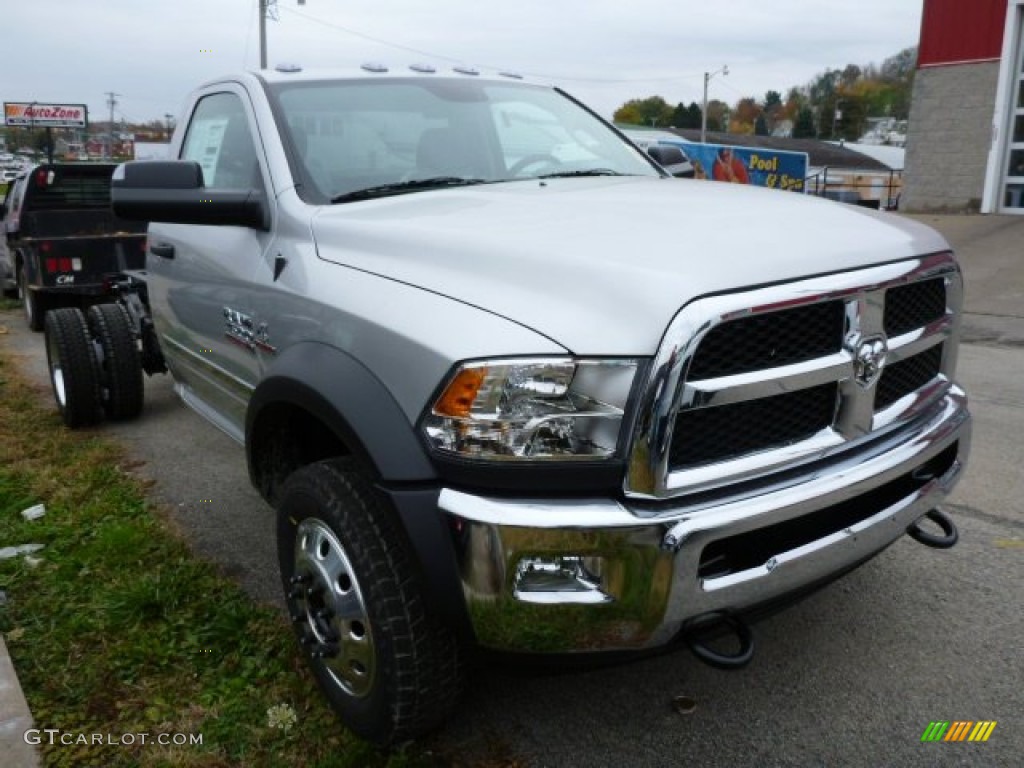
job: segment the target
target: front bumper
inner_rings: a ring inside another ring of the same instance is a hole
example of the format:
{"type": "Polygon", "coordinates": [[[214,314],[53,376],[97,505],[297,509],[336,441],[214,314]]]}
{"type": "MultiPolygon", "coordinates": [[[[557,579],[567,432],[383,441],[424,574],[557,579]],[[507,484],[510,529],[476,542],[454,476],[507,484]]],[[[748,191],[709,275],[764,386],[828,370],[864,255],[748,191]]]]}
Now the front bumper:
{"type": "Polygon", "coordinates": [[[483,497],[444,488],[437,504],[453,519],[463,591],[477,641],[486,648],[534,653],[646,650],[672,642],[688,621],[713,611],[745,611],[836,576],[886,548],[950,493],[966,464],[970,441],[970,418],[964,393],[956,386],[911,424],[878,440],[849,456],[782,475],[766,485],[654,504],[610,499],[540,499],[483,497]]]}

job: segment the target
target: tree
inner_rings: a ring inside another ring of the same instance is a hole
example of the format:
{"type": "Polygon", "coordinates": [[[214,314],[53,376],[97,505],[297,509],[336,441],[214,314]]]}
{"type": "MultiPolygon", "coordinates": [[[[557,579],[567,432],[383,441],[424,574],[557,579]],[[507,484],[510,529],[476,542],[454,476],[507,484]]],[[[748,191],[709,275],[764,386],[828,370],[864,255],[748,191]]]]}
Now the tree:
{"type": "Polygon", "coordinates": [[[862,76],[862,69],[858,66],[854,64],[848,64],[840,75],[840,83],[841,87],[848,88],[854,85],[862,76]]]}
{"type": "Polygon", "coordinates": [[[617,122],[650,126],[661,126],[666,127],[672,124],[673,110],[661,96],[652,96],[645,99],[636,99],[628,101],[614,113],[613,119],[617,122]]]}
{"type": "Polygon", "coordinates": [[[730,111],[727,103],[714,99],[707,103],[707,130],[714,132],[723,132],[727,127],[729,123],[729,115],[730,111]]]}
{"type": "Polygon", "coordinates": [[[635,125],[639,125],[643,124],[643,116],[635,100],[627,103],[613,113],[613,122],[635,125]]]}
{"type": "Polygon", "coordinates": [[[769,131],[767,121],[763,112],[757,116],[754,125],[754,134],[760,136],[768,136],[770,132],[769,131]]]}
{"type": "Polygon", "coordinates": [[[792,134],[793,138],[813,138],[816,134],[812,110],[808,106],[804,106],[799,109],[797,114],[792,134]]]}
{"type": "Polygon", "coordinates": [[[671,123],[672,127],[683,129],[696,129],[700,128],[701,122],[701,116],[700,107],[694,101],[687,107],[680,102],[673,112],[671,123]]]}
{"type": "Polygon", "coordinates": [[[739,134],[750,134],[754,133],[756,120],[762,111],[761,107],[753,97],[747,97],[739,99],[732,113],[730,123],[730,131],[739,134]]]}
{"type": "Polygon", "coordinates": [[[880,71],[881,79],[888,81],[903,82],[912,78],[916,68],[918,47],[909,47],[883,61],[880,71]]]}

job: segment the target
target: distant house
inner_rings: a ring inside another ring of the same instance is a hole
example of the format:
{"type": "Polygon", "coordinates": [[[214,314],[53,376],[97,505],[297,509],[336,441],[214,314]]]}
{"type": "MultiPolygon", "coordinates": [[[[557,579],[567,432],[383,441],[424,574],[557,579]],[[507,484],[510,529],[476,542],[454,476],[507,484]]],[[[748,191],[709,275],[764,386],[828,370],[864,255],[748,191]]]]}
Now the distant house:
{"type": "Polygon", "coordinates": [[[911,210],[957,210],[1024,214],[1024,0],[924,0],[921,36],[908,133],[903,209],[911,210]]]}

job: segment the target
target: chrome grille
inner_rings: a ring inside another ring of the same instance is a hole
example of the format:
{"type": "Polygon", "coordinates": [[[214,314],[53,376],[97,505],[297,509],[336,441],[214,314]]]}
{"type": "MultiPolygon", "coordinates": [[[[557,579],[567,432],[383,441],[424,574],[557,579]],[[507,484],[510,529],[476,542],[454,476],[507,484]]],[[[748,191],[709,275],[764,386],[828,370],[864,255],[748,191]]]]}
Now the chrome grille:
{"type": "Polygon", "coordinates": [[[800,362],[840,351],[843,343],[845,322],[845,309],[842,301],[833,301],[809,305],[788,311],[749,316],[716,326],[708,333],[691,363],[688,376],[695,379],[711,378],[741,373],[800,362]]]}
{"type": "Polygon", "coordinates": [[[806,439],[831,426],[835,418],[837,399],[837,384],[830,383],[789,393],[717,407],[680,411],[675,422],[669,460],[670,470],[685,468],[797,442],[806,439]]]}
{"type": "Polygon", "coordinates": [[[678,314],[668,330],[643,393],[630,449],[625,493],[633,498],[661,498],[705,491],[762,477],[868,446],[877,438],[912,420],[947,391],[955,364],[955,339],[962,296],[961,278],[951,254],[940,254],[916,260],[693,301],[678,314]]]}
{"type": "Polygon", "coordinates": [[[924,326],[941,318],[947,312],[945,280],[941,278],[936,278],[889,289],[886,293],[886,301],[884,317],[884,330],[888,336],[897,336],[924,326]]]}
{"type": "Polygon", "coordinates": [[[879,380],[875,397],[875,410],[880,411],[892,405],[902,398],[919,390],[940,375],[942,358],[942,345],[936,345],[919,354],[887,367],[879,380]]]}

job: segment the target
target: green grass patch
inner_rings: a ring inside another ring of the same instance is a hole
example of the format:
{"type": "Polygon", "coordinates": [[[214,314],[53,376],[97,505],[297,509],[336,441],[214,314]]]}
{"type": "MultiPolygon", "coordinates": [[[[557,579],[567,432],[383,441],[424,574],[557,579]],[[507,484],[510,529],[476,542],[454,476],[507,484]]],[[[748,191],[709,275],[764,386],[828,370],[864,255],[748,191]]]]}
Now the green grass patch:
{"type": "Polygon", "coordinates": [[[122,449],[96,431],[68,432],[53,409],[44,408],[38,394],[0,353],[0,547],[33,543],[45,545],[30,559],[23,556],[0,560],[0,586],[8,600],[0,609],[0,625],[38,728],[59,729],[78,742],[80,735],[103,734],[121,744],[48,745],[39,746],[46,766],[156,767],[231,766],[433,766],[461,762],[422,745],[389,754],[378,751],[345,731],[321,698],[296,649],[290,627],[275,610],[256,604],[213,566],[197,559],[145,497],[142,482],[132,475],[122,449]],[[202,744],[162,745],[152,743],[159,734],[202,735],[202,744]],[[45,517],[25,522],[19,511],[39,502],[46,505],[45,517]],[[147,744],[124,745],[121,734],[149,734],[147,744]],[[295,722],[287,729],[270,722],[272,713],[295,722]]]}

